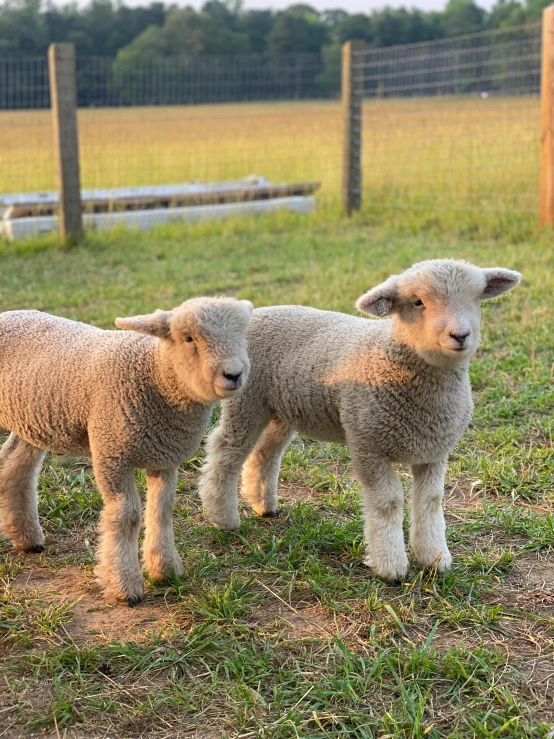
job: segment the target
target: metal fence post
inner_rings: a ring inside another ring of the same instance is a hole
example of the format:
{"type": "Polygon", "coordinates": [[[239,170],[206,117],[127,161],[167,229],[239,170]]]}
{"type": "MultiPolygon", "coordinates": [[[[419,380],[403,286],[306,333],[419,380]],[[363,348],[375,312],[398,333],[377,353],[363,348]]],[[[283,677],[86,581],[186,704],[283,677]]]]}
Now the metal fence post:
{"type": "Polygon", "coordinates": [[[53,117],[54,147],[58,170],[59,208],[59,225],[62,242],[78,240],[82,234],[82,216],[80,186],[78,138],[76,111],[77,106],[76,87],[75,48],[71,43],[50,44],[48,53],[51,103],[53,117]]]}
{"type": "Polygon", "coordinates": [[[361,205],[361,188],[362,184],[361,165],[362,96],[363,90],[363,84],[362,75],[357,67],[362,63],[357,54],[363,50],[363,41],[349,41],[342,45],[342,100],[344,115],[343,181],[342,186],[342,203],[344,212],[349,215],[354,211],[359,210],[361,205]]]}
{"type": "Polygon", "coordinates": [[[542,41],[541,101],[541,143],[539,225],[548,226],[554,226],[554,4],[543,10],[542,41]]]}

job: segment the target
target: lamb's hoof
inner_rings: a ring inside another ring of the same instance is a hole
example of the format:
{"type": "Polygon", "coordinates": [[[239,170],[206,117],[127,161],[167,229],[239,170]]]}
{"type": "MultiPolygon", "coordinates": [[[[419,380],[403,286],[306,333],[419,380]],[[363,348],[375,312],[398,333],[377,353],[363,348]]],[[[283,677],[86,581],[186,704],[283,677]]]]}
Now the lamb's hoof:
{"type": "Polygon", "coordinates": [[[279,518],[280,516],[280,510],[278,509],[274,511],[267,511],[261,514],[262,517],[267,518],[279,518]]]}
{"type": "Polygon", "coordinates": [[[40,544],[38,544],[24,549],[23,551],[26,553],[34,553],[38,554],[43,552],[45,550],[45,546],[40,544]]]}
{"type": "Polygon", "coordinates": [[[207,516],[208,523],[214,528],[223,531],[231,532],[239,529],[241,524],[239,515],[237,513],[236,516],[231,516],[226,520],[214,518],[207,516]]]}
{"type": "Polygon", "coordinates": [[[408,562],[406,557],[405,562],[398,562],[395,564],[390,563],[388,566],[377,566],[371,555],[367,555],[363,563],[372,570],[373,575],[391,585],[397,586],[402,584],[407,579],[408,571],[408,562]]]}
{"type": "Polygon", "coordinates": [[[137,604],[139,601],[136,599],[132,598],[128,598],[127,600],[127,604],[129,608],[135,608],[137,604]]]}
{"type": "Polygon", "coordinates": [[[449,550],[438,551],[434,549],[419,551],[413,546],[412,547],[418,564],[424,569],[430,571],[434,571],[440,574],[448,570],[452,567],[452,557],[449,550]]]}

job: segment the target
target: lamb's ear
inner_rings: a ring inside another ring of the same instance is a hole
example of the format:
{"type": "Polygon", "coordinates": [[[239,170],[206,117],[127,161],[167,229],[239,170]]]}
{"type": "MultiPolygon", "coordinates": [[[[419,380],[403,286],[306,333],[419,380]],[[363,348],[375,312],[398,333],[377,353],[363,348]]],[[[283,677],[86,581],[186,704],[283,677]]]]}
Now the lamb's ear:
{"type": "Polygon", "coordinates": [[[399,284],[398,277],[394,275],[381,284],[373,288],[356,300],[356,307],[360,312],[377,317],[383,317],[397,310],[400,305],[399,293],[398,288],[399,284]]]}
{"type": "Polygon", "coordinates": [[[171,311],[156,310],[155,313],[124,318],[116,318],[115,325],[121,329],[130,330],[146,334],[160,338],[170,338],[170,331],[169,320],[171,315],[171,311]]]}
{"type": "Polygon", "coordinates": [[[504,294],[520,283],[521,275],[519,272],[501,268],[486,268],[482,270],[485,277],[486,285],[480,297],[480,300],[487,300],[498,297],[504,294]]]}
{"type": "Polygon", "coordinates": [[[254,306],[253,305],[249,300],[243,299],[239,301],[250,311],[250,314],[252,314],[254,306]]]}

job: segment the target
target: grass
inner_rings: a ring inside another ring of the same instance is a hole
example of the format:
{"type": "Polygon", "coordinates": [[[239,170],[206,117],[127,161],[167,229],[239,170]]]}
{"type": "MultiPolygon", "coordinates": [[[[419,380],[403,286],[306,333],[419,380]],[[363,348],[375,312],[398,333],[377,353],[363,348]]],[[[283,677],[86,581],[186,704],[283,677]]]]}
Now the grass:
{"type": "MultiPolygon", "coordinates": [[[[259,174],[278,182],[320,180],[323,184],[320,198],[329,205],[337,203],[342,179],[343,116],[339,101],[313,101],[290,103],[251,103],[193,106],[92,109],[79,110],[79,133],[83,187],[108,187],[163,184],[197,179],[211,181],[259,174]]],[[[459,98],[372,100],[363,105],[363,174],[364,202],[376,212],[409,209],[423,210],[426,218],[458,220],[476,212],[496,221],[502,213],[502,229],[515,211],[535,218],[538,208],[540,109],[538,98],[459,98]]],[[[0,111],[0,137],[4,144],[0,153],[0,192],[51,190],[56,187],[50,111],[0,111]]]]}
{"type": "Polygon", "coordinates": [[[412,569],[409,581],[396,588],[374,579],[362,564],[362,526],[347,448],[299,437],[284,455],[280,488],[282,517],[274,520],[256,518],[242,505],[242,528],[232,535],[213,530],[203,520],[195,490],[203,451],[181,468],[175,521],[177,545],[184,558],[185,576],[162,587],[150,583],[146,601],[134,610],[104,605],[92,577],[99,501],[88,460],[48,456],[40,483],[40,514],[47,533],[47,550],[40,556],[16,555],[7,541],[0,544],[0,668],[4,688],[0,700],[4,736],[38,735],[76,737],[234,737],[244,739],[429,738],[434,739],[551,738],[554,727],[552,676],[554,660],[554,445],[552,441],[554,326],[550,297],[554,289],[554,260],[550,234],[518,228],[497,240],[447,235],[439,229],[420,230],[419,216],[394,224],[383,218],[377,227],[368,210],[349,222],[322,212],[306,219],[288,215],[205,225],[169,225],[148,234],[121,231],[88,235],[83,245],[64,251],[49,237],[1,247],[0,309],[37,308],[111,327],[114,317],[170,306],[194,294],[227,294],[251,299],[256,305],[293,302],[352,312],[356,297],[378,281],[420,259],[445,256],[520,269],[524,283],[503,300],[484,306],[482,347],[471,367],[476,409],[472,425],[451,457],[445,502],[454,568],[444,576],[412,569]]]}

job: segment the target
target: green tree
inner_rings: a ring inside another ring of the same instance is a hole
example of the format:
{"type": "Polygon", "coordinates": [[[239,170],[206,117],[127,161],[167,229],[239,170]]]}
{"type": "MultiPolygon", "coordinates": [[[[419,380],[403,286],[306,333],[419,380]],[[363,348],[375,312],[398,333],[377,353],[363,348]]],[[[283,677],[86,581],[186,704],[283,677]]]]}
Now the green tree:
{"type": "Polygon", "coordinates": [[[49,41],[47,24],[41,11],[40,0],[6,0],[0,7],[0,56],[18,56],[43,54],[46,50],[49,41]]]}
{"type": "Polygon", "coordinates": [[[274,54],[296,52],[320,52],[322,48],[329,39],[329,28],[314,9],[306,5],[293,5],[283,12],[279,13],[271,31],[267,38],[267,51],[274,54]]]}
{"type": "Polygon", "coordinates": [[[483,30],[486,14],[484,10],[476,5],[472,0],[450,0],[442,14],[442,26],[444,35],[448,37],[472,33],[483,30]]]}

